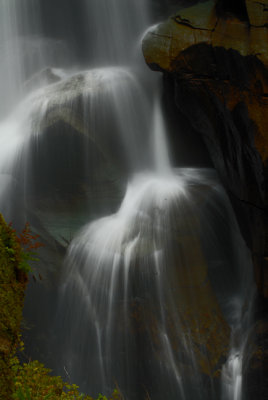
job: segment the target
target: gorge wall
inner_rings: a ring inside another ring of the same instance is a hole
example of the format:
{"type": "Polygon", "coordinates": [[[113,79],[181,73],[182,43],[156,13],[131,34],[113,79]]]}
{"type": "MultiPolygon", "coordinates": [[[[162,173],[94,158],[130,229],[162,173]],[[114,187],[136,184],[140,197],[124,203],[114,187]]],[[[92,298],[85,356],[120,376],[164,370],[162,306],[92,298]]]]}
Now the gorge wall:
{"type": "Polygon", "coordinates": [[[268,121],[267,115],[268,107],[268,4],[252,1],[245,1],[246,8],[233,6],[228,6],[228,2],[208,1],[179,11],[164,22],[151,29],[143,39],[143,51],[145,59],[151,69],[164,72],[164,95],[165,103],[170,102],[175,106],[179,131],[179,120],[183,117],[190,129],[202,138],[222,182],[229,195],[245,240],[252,252],[256,279],[260,295],[264,298],[268,298],[267,261],[267,250],[265,222],[267,217],[267,177],[268,143],[267,135],[268,121]]]}
{"type": "Polygon", "coordinates": [[[267,386],[264,382],[267,353],[266,346],[268,334],[268,328],[262,313],[267,313],[268,285],[268,229],[267,225],[268,131],[268,2],[250,0],[233,2],[221,0],[202,2],[190,7],[181,9],[165,21],[151,28],[143,39],[143,51],[146,62],[152,70],[162,71],[164,85],[163,103],[175,126],[171,142],[176,153],[177,137],[181,132],[191,132],[191,141],[196,136],[196,147],[200,146],[201,138],[224,186],[234,209],[243,237],[251,251],[259,299],[259,309],[262,315],[261,320],[257,324],[256,334],[260,353],[253,355],[248,379],[251,394],[263,399],[267,394],[267,386]]]}

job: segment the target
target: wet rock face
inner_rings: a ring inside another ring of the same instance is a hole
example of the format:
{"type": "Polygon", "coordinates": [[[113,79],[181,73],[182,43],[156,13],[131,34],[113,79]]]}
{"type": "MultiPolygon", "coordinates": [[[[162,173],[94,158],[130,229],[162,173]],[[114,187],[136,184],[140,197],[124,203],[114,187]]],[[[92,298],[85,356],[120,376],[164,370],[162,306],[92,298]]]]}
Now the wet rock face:
{"type": "Polygon", "coordinates": [[[245,380],[248,390],[249,394],[249,398],[253,398],[257,400],[261,400],[267,398],[268,388],[268,335],[268,321],[264,319],[259,321],[256,325],[256,333],[255,347],[252,353],[252,355],[248,363],[249,367],[246,372],[245,380]]]}
{"type": "Polygon", "coordinates": [[[149,31],[143,40],[143,50],[146,62],[154,70],[164,71],[164,98],[176,105],[178,128],[176,132],[180,132],[179,121],[183,118],[188,121],[189,128],[202,138],[208,150],[211,159],[228,193],[234,209],[243,235],[253,255],[256,279],[260,293],[263,297],[268,297],[267,271],[266,263],[265,223],[267,216],[265,209],[267,194],[266,175],[268,155],[267,133],[268,129],[268,80],[267,59],[268,55],[267,42],[267,19],[265,2],[245,1],[246,9],[235,7],[228,1],[208,1],[180,11],[166,21],[149,31]]]}
{"type": "Polygon", "coordinates": [[[267,84],[267,73],[264,67],[255,57],[243,57],[235,51],[201,44],[189,48],[180,55],[174,64],[174,73],[164,73],[165,88],[170,93],[165,96],[172,96],[177,108],[178,115],[183,115],[188,121],[190,127],[202,137],[212,160],[229,195],[244,237],[254,256],[257,283],[262,294],[266,291],[263,281],[263,261],[262,256],[265,248],[264,237],[264,196],[263,162],[267,164],[267,156],[265,144],[265,136],[267,120],[265,115],[267,108],[265,96],[263,89],[267,84]]]}

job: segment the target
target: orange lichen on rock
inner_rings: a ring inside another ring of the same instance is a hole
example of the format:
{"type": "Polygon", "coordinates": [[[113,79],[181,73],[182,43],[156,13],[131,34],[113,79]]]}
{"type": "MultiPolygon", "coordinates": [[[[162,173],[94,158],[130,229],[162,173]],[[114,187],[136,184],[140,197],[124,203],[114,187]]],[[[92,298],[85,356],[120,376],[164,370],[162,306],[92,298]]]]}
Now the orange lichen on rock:
{"type": "MultiPolygon", "coordinates": [[[[215,47],[220,46],[226,49],[233,49],[239,52],[242,56],[255,55],[266,65],[268,65],[268,30],[267,17],[263,17],[266,22],[262,25],[249,25],[246,21],[242,21],[234,16],[229,16],[229,18],[222,18],[217,15],[214,1],[207,1],[181,10],[167,20],[154,27],[148,31],[143,41],[143,51],[146,63],[154,68],[172,72],[172,63],[182,51],[191,46],[201,43],[205,43],[215,47]]],[[[257,2],[250,3],[250,7],[258,7],[257,2]]],[[[251,21],[254,22],[254,17],[251,21]]]]}

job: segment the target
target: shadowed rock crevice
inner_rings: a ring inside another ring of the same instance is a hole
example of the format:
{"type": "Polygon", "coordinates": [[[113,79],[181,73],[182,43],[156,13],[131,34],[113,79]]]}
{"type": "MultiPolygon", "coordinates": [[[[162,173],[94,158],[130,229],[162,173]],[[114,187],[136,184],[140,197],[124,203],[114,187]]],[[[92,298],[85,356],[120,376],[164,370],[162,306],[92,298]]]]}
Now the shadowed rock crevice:
{"type": "Polygon", "coordinates": [[[224,17],[232,16],[234,15],[239,19],[243,21],[249,22],[248,14],[245,2],[245,0],[235,0],[237,1],[229,0],[218,0],[216,7],[217,12],[219,16],[224,17]]]}

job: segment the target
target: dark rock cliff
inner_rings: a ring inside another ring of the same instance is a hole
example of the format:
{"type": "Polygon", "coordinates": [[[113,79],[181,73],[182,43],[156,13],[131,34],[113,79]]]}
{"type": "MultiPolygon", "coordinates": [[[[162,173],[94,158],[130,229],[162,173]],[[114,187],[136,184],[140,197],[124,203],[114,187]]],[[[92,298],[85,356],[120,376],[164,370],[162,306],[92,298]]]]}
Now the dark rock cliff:
{"type": "Polygon", "coordinates": [[[261,298],[268,298],[267,251],[267,200],[268,120],[267,116],[268,106],[268,32],[267,25],[268,19],[265,4],[248,0],[240,5],[221,0],[217,2],[213,1],[203,2],[180,11],[148,32],[143,41],[143,49],[145,60],[151,69],[163,71],[164,77],[164,98],[175,105],[178,123],[183,118],[187,121],[189,129],[202,138],[212,161],[229,196],[238,219],[242,234],[252,254],[257,284],[261,298]]]}
{"type": "Polygon", "coordinates": [[[250,398],[265,399],[268,392],[266,376],[267,370],[267,336],[268,328],[265,319],[268,297],[268,206],[268,66],[268,1],[257,2],[253,0],[237,1],[218,0],[199,3],[195,6],[180,10],[166,21],[148,31],[143,41],[143,51],[145,59],[151,69],[163,72],[164,89],[163,98],[164,107],[171,116],[173,127],[170,140],[176,153],[177,136],[190,136],[198,148],[203,143],[233,206],[241,232],[248,247],[251,251],[259,297],[256,333],[256,350],[249,359],[246,380],[249,391],[250,398]]]}

